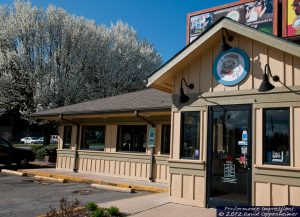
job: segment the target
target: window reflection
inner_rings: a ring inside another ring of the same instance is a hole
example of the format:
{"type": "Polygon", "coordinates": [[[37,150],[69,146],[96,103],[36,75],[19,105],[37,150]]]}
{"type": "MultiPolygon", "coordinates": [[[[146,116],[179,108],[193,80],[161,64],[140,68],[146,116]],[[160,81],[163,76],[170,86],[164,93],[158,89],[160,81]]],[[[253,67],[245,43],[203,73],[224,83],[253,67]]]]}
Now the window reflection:
{"type": "Polygon", "coordinates": [[[84,126],[83,129],[83,137],[82,142],[81,149],[87,149],[97,151],[104,151],[105,143],[105,127],[103,126],[84,126]]]}
{"type": "Polygon", "coordinates": [[[290,160],[289,153],[290,155],[289,144],[289,108],[281,108],[279,109],[265,109],[264,112],[264,162],[274,164],[289,164],[290,160]]]}
{"type": "Polygon", "coordinates": [[[181,152],[181,158],[195,159],[199,159],[200,150],[199,152],[200,131],[199,127],[200,117],[200,112],[183,112],[182,115],[182,131],[181,152]]]}
{"type": "Polygon", "coordinates": [[[64,126],[64,132],[63,145],[63,149],[70,149],[72,136],[72,126],[64,126]]]}
{"type": "Polygon", "coordinates": [[[117,150],[120,151],[144,152],[146,151],[146,142],[147,126],[145,125],[125,125],[123,126],[119,126],[118,129],[118,146],[117,150]]]}

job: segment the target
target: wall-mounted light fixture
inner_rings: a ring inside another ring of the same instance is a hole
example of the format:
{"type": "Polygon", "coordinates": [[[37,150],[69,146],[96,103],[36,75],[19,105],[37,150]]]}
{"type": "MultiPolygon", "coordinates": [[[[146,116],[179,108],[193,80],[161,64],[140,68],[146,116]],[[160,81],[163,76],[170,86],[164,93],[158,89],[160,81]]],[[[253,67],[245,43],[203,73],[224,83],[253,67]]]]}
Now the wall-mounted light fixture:
{"type": "Polygon", "coordinates": [[[229,35],[227,29],[225,29],[223,27],[222,32],[222,39],[221,48],[221,52],[224,52],[232,48],[226,41],[226,39],[224,35],[224,29],[225,31],[227,38],[228,41],[233,41],[234,38],[233,35],[229,35]]]}
{"type": "Polygon", "coordinates": [[[266,64],[265,67],[264,71],[263,80],[258,90],[260,92],[266,92],[272,90],[274,88],[274,84],[273,86],[269,81],[269,76],[271,77],[274,82],[278,82],[280,80],[279,76],[275,75],[276,76],[273,76],[270,69],[269,64],[266,64]]]}
{"type": "Polygon", "coordinates": [[[193,89],[194,88],[194,84],[192,83],[191,83],[188,85],[184,77],[183,79],[182,77],[181,81],[181,85],[179,98],[177,99],[177,103],[180,104],[186,103],[189,99],[189,97],[185,94],[182,85],[183,87],[183,82],[184,82],[186,87],[190,89],[193,89]]]}

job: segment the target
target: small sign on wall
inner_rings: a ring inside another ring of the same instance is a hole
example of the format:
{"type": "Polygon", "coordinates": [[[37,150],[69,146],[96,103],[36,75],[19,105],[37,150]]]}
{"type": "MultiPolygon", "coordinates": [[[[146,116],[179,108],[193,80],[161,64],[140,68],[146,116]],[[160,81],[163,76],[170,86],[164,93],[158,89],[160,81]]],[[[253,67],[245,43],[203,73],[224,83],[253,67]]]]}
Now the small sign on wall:
{"type": "Polygon", "coordinates": [[[156,129],[155,127],[151,127],[149,128],[148,137],[148,147],[151,148],[155,148],[155,143],[156,129]]]}

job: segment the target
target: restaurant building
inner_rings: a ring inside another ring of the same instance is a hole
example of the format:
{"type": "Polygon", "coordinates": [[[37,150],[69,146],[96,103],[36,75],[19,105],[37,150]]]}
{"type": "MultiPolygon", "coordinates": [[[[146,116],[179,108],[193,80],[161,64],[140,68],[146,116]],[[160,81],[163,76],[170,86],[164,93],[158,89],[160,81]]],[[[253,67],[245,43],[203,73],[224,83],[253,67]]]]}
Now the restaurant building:
{"type": "Polygon", "coordinates": [[[40,112],[32,114],[32,117],[40,119],[61,121],[61,126],[59,132],[60,138],[58,144],[56,168],[59,169],[72,170],[76,172],[95,173],[105,175],[125,178],[163,183],[169,183],[169,174],[168,163],[170,148],[170,131],[171,95],[152,88],[144,90],[120,95],[81,103],[40,112]],[[149,132],[154,132],[155,136],[155,148],[151,149],[149,146],[149,132]]]}
{"type": "Polygon", "coordinates": [[[148,79],[148,86],[159,89],[172,94],[173,100],[171,116],[171,147],[169,164],[170,178],[170,195],[173,201],[188,204],[205,207],[221,205],[300,205],[300,132],[300,67],[300,47],[296,44],[232,20],[228,18],[222,18],[216,22],[151,76],[148,79]]]}
{"type": "Polygon", "coordinates": [[[57,168],[144,180],[148,180],[170,184],[170,199],[175,202],[203,207],[214,207],[220,205],[255,205],[259,206],[290,205],[300,205],[300,48],[298,44],[297,17],[292,20],[286,17],[290,12],[289,5],[296,11],[297,1],[284,1],[258,0],[256,1],[241,1],[223,6],[192,13],[187,16],[187,46],[167,62],[149,77],[147,85],[150,89],[108,98],[55,109],[33,114],[37,118],[59,120],[63,123],[60,132],[61,139],[58,151],[57,168]],[[148,148],[155,143],[155,149],[148,148]],[[230,18],[220,18],[226,15],[230,18]]]}

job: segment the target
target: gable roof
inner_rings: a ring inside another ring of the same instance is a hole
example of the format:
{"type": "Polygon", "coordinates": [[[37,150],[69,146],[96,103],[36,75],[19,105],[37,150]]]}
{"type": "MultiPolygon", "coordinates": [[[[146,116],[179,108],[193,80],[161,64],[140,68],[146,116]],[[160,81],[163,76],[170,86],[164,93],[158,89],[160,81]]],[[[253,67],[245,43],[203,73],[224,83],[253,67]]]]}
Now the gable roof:
{"type": "Polygon", "coordinates": [[[227,17],[223,17],[211,26],[199,36],[195,40],[180,51],[176,54],[168,61],[156,71],[148,77],[148,81],[147,86],[155,88],[160,89],[167,92],[172,92],[172,84],[168,83],[164,83],[172,74],[175,67],[179,66],[190,59],[209,39],[216,35],[216,33],[220,31],[224,28],[233,32],[264,44],[295,56],[300,57],[300,47],[299,45],[268,33],[266,33],[241,23],[234,21],[227,17]]]}
{"type": "Polygon", "coordinates": [[[160,110],[171,109],[172,101],[171,94],[167,93],[154,89],[150,88],[144,90],[128,93],[110,97],[80,103],[71,105],[48,110],[34,113],[30,116],[37,118],[47,117],[51,116],[68,115],[93,114],[118,113],[122,112],[137,111],[147,111],[160,110]]]}

